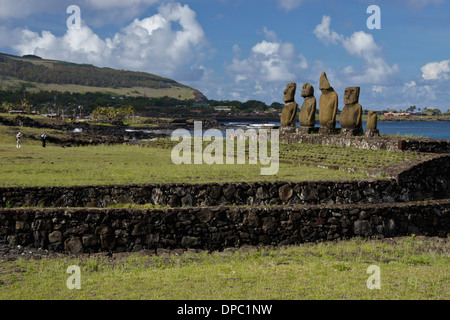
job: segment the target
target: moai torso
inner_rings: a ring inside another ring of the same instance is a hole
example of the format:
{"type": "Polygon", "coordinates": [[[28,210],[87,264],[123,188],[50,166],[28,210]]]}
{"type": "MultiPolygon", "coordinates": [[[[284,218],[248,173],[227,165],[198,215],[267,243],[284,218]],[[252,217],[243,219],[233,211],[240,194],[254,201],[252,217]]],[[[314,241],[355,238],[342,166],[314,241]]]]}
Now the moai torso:
{"type": "Polygon", "coordinates": [[[319,88],[322,92],[319,102],[319,118],[320,124],[322,128],[334,129],[336,124],[336,117],[338,106],[338,95],[330,85],[325,72],[323,72],[320,79],[320,83],[319,88]]]}
{"type": "Polygon", "coordinates": [[[314,89],[309,83],[305,83],[302,90],[302,97],[305,99],[301,107],[299,117],[300,127],[314,127],[315,125],[316,104],[316,100],[314,96],[314,89]]]}
{"type": "Polygon", "coordinates": [[[368,114],[367,125],[367,129],[370,130],[377,130],[377,125],[378,117],[376,113],[376,112],[371,110],[368,114]]]}
{"type": "Polygon", "coordinates": [[[289,83],[286,88],[284,92],[284,97],[283,99],[285,103],[281,115],[281,126],[295,126],[296,114],[297,116],[298,109],[298,105],[295,101],[296,85],[295,83],[289,83]]]}
{"type": "Polygon", "coordinates": [[[359,98],[360,88],[358,87],[350,87],[345,89],[344,100],[345,105],[340,115],[341,129],[362,129],[362,106],[358,102],[359,98]]]}

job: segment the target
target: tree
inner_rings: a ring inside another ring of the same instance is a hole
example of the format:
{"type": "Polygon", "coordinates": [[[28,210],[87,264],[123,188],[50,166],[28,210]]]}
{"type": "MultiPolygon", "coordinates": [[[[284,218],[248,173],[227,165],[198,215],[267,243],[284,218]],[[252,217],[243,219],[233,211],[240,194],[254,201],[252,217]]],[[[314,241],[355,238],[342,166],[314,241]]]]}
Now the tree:
{"type": "Polygon", "coordinates": [[[104,116],[105,116],[104,113],[104,108],[100,107],[97,107],[92,113],[92,117],[97,120],[103,120],[104,116]]]}
{"type": "Polygon", "coordinates": [[[26,111],[27,113],[31,113],[31,110],[32,106],[27,99],[22,99],[18,105],[18,107],[22,110],[26,111]]]}
{"type": "Polygon", "coordinates": [[[283,109],[283,107],[284,105],[280,103],[276,102],[273,102],[271,105],[272,108],[279,110],[283,109]]]}
{"type": "Polygon", "coordinates": [[[3,102],[2,105],[2,109],[7,112],[13,109],[13,104],[12,104],[8,102],[3,102]]]}
{"type": "Polygon", "coordinates": [[[440,115],[442,113],[440,109],[436,108],[434,109],[433,110],[433,115],[440,115]]]}
{"type": "Polygon", "coordinates": [[[242,109],[253,110],[260,110],[262,111],[267,109],[268,108],[266,104],[264,102],[255,100],[250,100],[242,104],[242,109]]]}
{"type": "Polygon", "coordinates": [[[133,106],[130,105],[123,108],[123,109],[125,113],[127,121],[131,121],[130,120],[132,117],[134,122],[134,119],[136,112],[133,106]]]}
{"type": "Polygon", "coordinates": [[[128,120],[135,116],[135,112],[134,107],[130,106],[118,108],[110,107],[102,107],[98,106],[92,113],[92,117],[96,120],[97,120],[110,123],[118,120],[122,120],[126,118],[128,120]]]}
{"type": "Polygon", "coordinates": [[[416,111],[416,106],[414,105],[415,106],[411,106],[405,111],[412,113],[414,113],[415,109],[416,111]]]}

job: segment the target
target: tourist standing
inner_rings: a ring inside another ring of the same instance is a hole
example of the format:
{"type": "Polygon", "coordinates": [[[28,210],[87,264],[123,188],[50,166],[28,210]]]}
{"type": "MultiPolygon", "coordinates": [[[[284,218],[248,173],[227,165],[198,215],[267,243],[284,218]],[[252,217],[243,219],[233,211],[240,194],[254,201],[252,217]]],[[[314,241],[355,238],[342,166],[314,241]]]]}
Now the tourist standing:
{"type": "Polygon", "coordinates": [[[46,141],[47,137],[46,133],[44,133],[41,135],[42,145],[45,149],[46,145],[46,141]]]}
{"type": "Polygon", "coordinates": [[[22,133],[19,131],[16,135],[16,148],[21,148],[22,137],[22,133]]]}

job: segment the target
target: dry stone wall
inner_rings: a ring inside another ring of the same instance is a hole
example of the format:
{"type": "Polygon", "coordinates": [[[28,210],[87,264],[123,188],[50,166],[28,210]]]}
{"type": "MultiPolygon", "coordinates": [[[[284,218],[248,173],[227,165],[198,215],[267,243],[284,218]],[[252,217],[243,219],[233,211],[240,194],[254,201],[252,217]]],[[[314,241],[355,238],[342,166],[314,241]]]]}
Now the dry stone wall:
{"type": "Polygon", "coordinates": [[[354,206],[350,205],[315,206],[241,207],[189,208],[179,208],[159,210],[89,209],[5,209],[0,212],[0,239],[12,245],[33,246],[49,250],[53,252],[80,253],[111,252],[129,252],[145,250],[170,249],[192,249],[215,250],[246,245],[289,245],[310,242],[352,238],[353,237],[374,237],[378,238],[410,235],[414,234],[418,235],[444,237],[450,236],[449,230],[450,214],[450,200],[442,200],[423,204],[409,203],[390,205],[386,204],[354,206]]]}
{"type": "Polygon", "coordinates": [[[398,173],[396,179],[345,181],[283,182],[226,183],[196,184],[129,185],[117,186],[50,187],[0,188],[0,207],[93,207],[106,208],[115,204],[150,204],[173,207],[196,207],[240,205],[297,205],[338,204],[390,203],[450,198],[450,155],[442,155],[421,163],[413,167],[398,173]]]}
{"type": "Polygon", "coordinates": [[[319,135],[319,128],[315,128],[311,132],[316,134],[310,134],[306,133],[299,127],[283,127],[279,129],[280,131],[280,142],[285,143],[297,143],[316,144],[342,146],[362,148],[363,149],[397,151],[414,151],[428,153],[438,153],[436,154],[450,153],[450,140],[422,139],[401,139],[390,136],[369,137],[361,136],[353,137],[348,137],[340,135],[340,129],[335,129],[335,135],[319,135]]]}
{"type": "Polygon", "coordinates": [[[440,194],[447,193],[448,180],[442,181],[443,188],[436,184],[441,180],[430,180],[429,189],[422,189],[422,184],[414,181],[401,185],[395,179],[390,180],[372,180],[337,182],[328,181],[310,182],[276,182],[205,184],[132,185],[116,186],[68,187],[14,188],[4,188],[0,190],[1,203],[3,207],[91,207],[107,208],[115,204],[151,204],[172,207],[196,207],[240,205],[263,205],[300,204],[304,205],[327,204],[350,204],[417,201],[438,198],[440,194]]]}

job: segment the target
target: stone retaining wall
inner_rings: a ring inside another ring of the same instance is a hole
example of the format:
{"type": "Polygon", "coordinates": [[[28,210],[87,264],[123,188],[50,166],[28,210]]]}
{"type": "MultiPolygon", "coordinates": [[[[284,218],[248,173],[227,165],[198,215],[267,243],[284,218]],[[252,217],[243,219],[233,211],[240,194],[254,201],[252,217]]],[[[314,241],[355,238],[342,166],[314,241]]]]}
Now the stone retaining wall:
{"type": "Polygon", "coordinates": [[[365,149],[376,150],[401,151],[412,151],[428,153],[436,153],[440,154],[445,153],[450,153],[450,140],[427,139],[425,138],[407,139],[401,139],[397,137],[390,136],[370,137],[363,136],[347,137],[339,134],[333,135],[308,134],[304,132],[298,127],[282,127],[279,134],[281,143],[298,143],[315,144],[341,146],[354,147],[365,149]]]}
{"type": "Polygon", "coordinates": [[[173,207],[199,207],[226,205],[262,205],[301,204],[305,205],[322,204],[388,203],[445,198],[439,194],[449,191],[436,185],[437,180],[430,181],[433,186],[429,189],[422,189],[420,182],[416,186],[414,181],[408,184],[401,185],[395,180],[365,180],[361,181],[334,182],[330,181],[306,182],[269,182],[208,184],[180,184],[146,185],[63,187],[15,188],[0,188],[1,207],[91,207],[106,208],[115,204],[150,204],[173,207]]]}
{"type": "Polygon", "coordinates": [[[173,207],[185,207],[229,205],[266,205],[301,204],[305,205],[336,204],[388,203],[450,198],[450,155],[442,155],[420,163],[413,167],[399,172],[396,179],[363,180],[355,181],[271,182],[234,183],[137,185],[109,186],[52,187],[0,188],[0,207],[93,207],[106,208],[115,204],[150,204],[173,207]]]}
{"type": "Polygon", "coordinates": [[[371,205],[297,206],[262,207],[245,207],[181,208],[158,210],[86,209],[1,209],[0,214],[0,239],[8,242],[12,245],[31,246],[50,250],[54,252],[79,253],[110,252],[130,252],[143,250],[170,249],[186,249],[221,250],[227,247],[236,247],[244,245],[287,245],[310,242],[352,238],[356,236],[381,238],[399,236],[415,235],[449,237],[450,207],[450,199],[419,204],[415,203],[371,205]]]}

